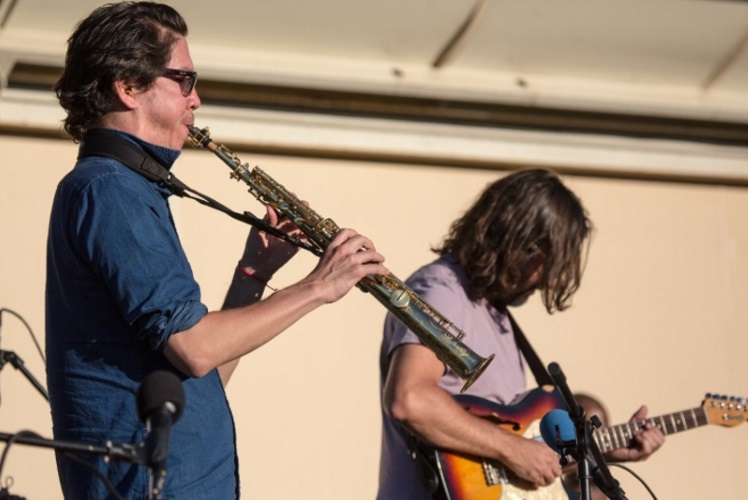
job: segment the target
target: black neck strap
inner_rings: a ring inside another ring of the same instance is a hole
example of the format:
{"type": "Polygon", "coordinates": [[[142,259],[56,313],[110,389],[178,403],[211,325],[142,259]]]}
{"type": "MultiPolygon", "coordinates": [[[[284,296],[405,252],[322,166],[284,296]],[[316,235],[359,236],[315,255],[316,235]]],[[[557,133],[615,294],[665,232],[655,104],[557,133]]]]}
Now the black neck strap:
{"type": "Polygon", "coordinates": [[[553,381],[544,365],[515,320],[508,310],[504,310],[511,324],[515,336],[515,340],[529,365],[532,372],[539,386],[548,385],[554,385],[553,381]]]}
{"type": "Polygon", "coordinates": [[[112,130],[98,128],[87,131],[80,145],[78,158],[97,156],[113,159],[150,180],[161,183],[170,189],[172,193],[178,196],[189,198],[199,203],[220,211],[239,221],[255,226],[260,230],[289,242],[293,245],[309,251],[319,256],[321,252],[314,246],[270,225],[264,220],[247,211],[242,214],[235,212],[212,198],[189,187],[176,178],[171,172],[155,160],[137,145],[124,138],[112,130]]]}
{"type": "Polygon", "coordinates": [[[141,148],[111,130],[96,128],[87,131],[80,145],[78,158],[93,156],[101,156],[116,160],[150,180],[160,182],[167,186],[173,193],[179,196],[184,196],[187,187],[167,169],[156,161],[141,148]]]}

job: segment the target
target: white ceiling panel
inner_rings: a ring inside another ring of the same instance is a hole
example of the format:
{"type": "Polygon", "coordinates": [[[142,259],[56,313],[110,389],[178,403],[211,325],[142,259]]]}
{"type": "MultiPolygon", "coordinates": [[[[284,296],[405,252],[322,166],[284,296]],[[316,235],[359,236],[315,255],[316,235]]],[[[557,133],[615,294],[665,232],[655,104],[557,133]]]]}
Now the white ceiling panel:
{"type": "Polygon", "coordinates": [[[636,0],[621,1],[551,1],[540,2],[504,1],[491,3],[466,49],[457,60],[456,64],[530,76],[555,75],[570,78],[581,77],[635,84],[653,83],[659,85],[698,86],[748,29],[748,7],[743,4],[725,2],[636,0]]]}
{"type": "MultiPolygon", "coordinates": [[[[422,97],[492,105],[508,105],[748,124],[748,1],[684,0],[382,0],[211,0],[169,1],[188,19],[192,55],[202,80],[362,93],[390,97],[422,97]]],[[[0,0],[0,98],[16,63],[44,64],[59,67],[63,62],[66,41],[76,23],[99,5],[101,1],[0,0]]]]}

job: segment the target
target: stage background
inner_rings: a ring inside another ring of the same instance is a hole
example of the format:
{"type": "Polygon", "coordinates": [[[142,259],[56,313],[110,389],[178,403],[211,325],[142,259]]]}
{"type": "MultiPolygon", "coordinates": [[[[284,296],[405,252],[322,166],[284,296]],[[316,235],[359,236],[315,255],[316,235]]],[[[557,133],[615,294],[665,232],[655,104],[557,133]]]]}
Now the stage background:
{"type": "MultiPolygon", "coordinates": [[[[559,362],[573,390],[589,392],[605,400],[614,423],[622,423],[644,402],[653,416],[699,406],[706,392],[744,396],[747,389],[743,369],[748,352],[747,320],[748,282],[748,189],[707,183],[605,178],[600,176],[566,175],[563,180],[581,197],[596,227],[582,287],[569,311],[548,317],[536,296],[515,314],[545,362],[559,362]]],[[[297,498],[339,500],[375,498],[378,471],[380,424],[377,358],[385,310],[372,298],[355,290],[337,303],[321,308],[242,361],[227,390],[236,421],[244,496],[258,500],[297,498]]],[[[506,170],[479,169],[267,155],[238,151],[244,160],[263,169],[310,204],[320,214],[370,236],[387,259],[386,265],[402,279],[433,258],[428,247],[439,242],[451,221],[459,216],[486,184],[506,174],[506,170]]],[[[0,135],[0,306],[21,314],[43,344],[46,223],[56,183],[71,168],[77,153],[74,143],[60,140],[0,135]]],[[[670,437],[662,450],[646,462],[629,464],[661,498],[741,498],[748,425],[730,429],[712,425],[670,437]]],[[[172,200],[177,227],[209,308],[219,308],[248,229],[242,224],[188,200],[172,200]]],[[[48,405],[20,373],[7,364],[0,376],[0,431],[11,433],[26,429],[51,438],[48,405]]],[[[186,150],[174,172],[188,184],[238,210],[263,211],[242,185],[228,179],[228,169],[208,152],[186,150]]],[[[51,450],[14,445],[10,451],[2,477],[13,476],[11,492],[32,499],[61,499],[51,450]]],[[[30,372],[45,384],[44,366],[24,325],[11,315],[3,313],[0,347],[21,356],[30,372]]],[[[303,277],[316,264],[313,255],[301,254],[271,281],[280,288],[303,277]]],[[[627,472],[613,469],[630,498],[647,498],[647,493],[627,472]]]]}

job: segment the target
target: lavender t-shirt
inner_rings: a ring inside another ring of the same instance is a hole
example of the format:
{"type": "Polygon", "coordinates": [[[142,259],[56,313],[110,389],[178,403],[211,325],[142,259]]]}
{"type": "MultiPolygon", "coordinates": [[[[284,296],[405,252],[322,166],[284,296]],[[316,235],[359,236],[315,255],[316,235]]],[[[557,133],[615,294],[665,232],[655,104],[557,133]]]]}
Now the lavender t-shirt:
{"type": "MultiPolygon", "coordinates": [[[[477,396],[498,404],[509,404],[526,389],[524,361],[515,341],[511,326],[505,314],[497,310],[484,300],[471,301],[466,293],[464,273],[451,257],[443,257],[418,270],[405,282],[412,290],[467,334],[461,341],[484,358],[494,353],[495,358],[465,393],[477,396]]],[[[405,437],[399,424],[382,412],[383,427],[378,500],[426,500],[430,499],[415,463],[408,453],[405,437]]],[[[383,341],[380,356],[380,368],[382,387],[386,378],[390,355],[399,346],[410,343],[420,343],[418,337],[407,329],[398,319],[388,313],[385,323],[383,341]]],[[[458,394],[464,383],[453,371],[445,366],[445,373],[438,385],[451,394],[458,394]]]]}

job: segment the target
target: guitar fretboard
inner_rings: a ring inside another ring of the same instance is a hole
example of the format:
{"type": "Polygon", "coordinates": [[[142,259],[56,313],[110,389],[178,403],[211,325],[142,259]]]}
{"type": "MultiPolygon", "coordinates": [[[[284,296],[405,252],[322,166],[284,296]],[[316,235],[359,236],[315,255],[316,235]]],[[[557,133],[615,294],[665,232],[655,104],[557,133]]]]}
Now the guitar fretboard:
{"type": "Polygon", "coordinates": [[[681,411],[646,419],[594,430],[593,437],[602,453],[629,446],[635,434],[642,431],[647,423],[651,423],[661,429],[665,435],[676,433],[708,424],[709,420],[704,407],[681,411]]]}

